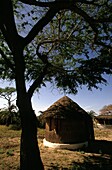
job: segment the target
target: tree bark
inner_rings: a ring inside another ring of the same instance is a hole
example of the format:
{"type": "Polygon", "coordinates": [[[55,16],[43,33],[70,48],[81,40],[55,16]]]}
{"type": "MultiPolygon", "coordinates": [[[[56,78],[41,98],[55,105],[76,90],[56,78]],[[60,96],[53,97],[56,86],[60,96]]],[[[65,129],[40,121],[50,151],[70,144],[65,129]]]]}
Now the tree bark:
{"type": "Polygon", "coordinates": [[[40,153],[38,145],[37,134],[37,119],[35,114],[31,106],[31,103],[28,102],[31,102],[27,100],[25,101],[21,100],[19,103],[21,117],[22,125],[21,141],[20,148],[20,170],[44,170],[44,168],[41,160],[40,153]]]}
{"type": "MultiPolygon", "coordinates": [[[[15,70],[15,78],[17,93],[17,106],[18,106],[21,118],[22,132],[21,136],[20,153],[20,170],[43,170],[44,168],[41,160],[40,153],[38,145],[37,136],[37,121],[36,116],[32,108],[31,99],[32,96],[29,97],[27,90],[26,92],[25,78],[24,74],[25,70],[25,65],[24,60],[23,51],[22,47],[19,46],[19,42],[18,45],[14,47],[14,52],[15,70]]],[[[21,42],[20,40],[20,44],[22,44],[21,42]]]]}

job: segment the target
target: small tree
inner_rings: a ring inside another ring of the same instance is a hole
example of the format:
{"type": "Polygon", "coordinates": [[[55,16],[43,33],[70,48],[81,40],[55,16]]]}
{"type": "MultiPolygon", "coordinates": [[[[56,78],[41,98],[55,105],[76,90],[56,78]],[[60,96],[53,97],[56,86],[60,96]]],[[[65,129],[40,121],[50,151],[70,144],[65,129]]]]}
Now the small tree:
{"type": "Polygon", "coordinates": [[[93,110],[92,110],[88,111],[88,113],[93,119],[96,114],[93,110]]]}
{"type": "Polygon", "coordinates": [[[11,103],[17,98],[13,98],[16,91],[16,89],[12,87],[7,87],[3,88],[0,88],[0,98],[1,98],[7,101],[7,108],[3,109],[5,108],[1,109],[0,114],[0,120],[1,118],[0,122],[3,124],[6,124],[8,127],[8,125],[13,123],[15,122],[17,123],[18,116],[17,111],[17,107],[13,104],[11,103]]]}
{"type": "Polygon", "coordinates": [[[4,88],[0,88],[0,98],[5,99],[6,100],[8,105],[7,104],[9,113],[10,113],[17,107],[13,104],[11,103],[17,98],[13,98],[14,93],[15,95],[16,89],[12,87],[6,87],[4,88]]]}

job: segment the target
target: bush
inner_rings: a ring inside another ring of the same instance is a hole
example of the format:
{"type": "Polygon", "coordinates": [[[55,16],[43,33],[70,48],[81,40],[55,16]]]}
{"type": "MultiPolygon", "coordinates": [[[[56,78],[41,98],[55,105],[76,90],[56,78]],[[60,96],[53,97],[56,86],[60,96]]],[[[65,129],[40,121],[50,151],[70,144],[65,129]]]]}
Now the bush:
{"type": "Polygon", "coordinates": [[[41,115],[39,116],[37,116],[37,124],[39,128],[45,128],[45,120],[43,120],[41,115]]]}
{"type": "Polygon", "coordinates": [[[21,124],[20,116],[19,112],[10,112],[7,110],[4,110],[0,111],[0,125],[7,125],[5,126],[14,125],[15,126],[16,125],[20,130],[21,124]]]}
{"type": "Polygon", "coordinates": [[[19,124],[11,124],[10,126],[9,124],[9,129],[12,130],[20,130],[21,129],[21,125],[19,124]]]}

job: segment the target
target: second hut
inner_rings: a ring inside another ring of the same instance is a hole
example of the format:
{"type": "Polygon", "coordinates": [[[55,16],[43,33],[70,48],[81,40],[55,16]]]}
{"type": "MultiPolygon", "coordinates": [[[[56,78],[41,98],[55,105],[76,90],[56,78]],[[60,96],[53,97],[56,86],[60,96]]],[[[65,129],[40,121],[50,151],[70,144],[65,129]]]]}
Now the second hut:
{"type": "Polygon", "coordinates": [[[88,143],[92,140],[94,140],[94,136],[93,123],[91,116],[77,104],[69,98],[66,96],[64,96],[56,102],[45,111],[43,112],[43,116],[42,116],[45,120],[45,127],[46,129],[45,138],[43,142],[44,146],[52,147],[54,148],[73,149],[78,149],[84,146],[88,146],[88,143]]]}

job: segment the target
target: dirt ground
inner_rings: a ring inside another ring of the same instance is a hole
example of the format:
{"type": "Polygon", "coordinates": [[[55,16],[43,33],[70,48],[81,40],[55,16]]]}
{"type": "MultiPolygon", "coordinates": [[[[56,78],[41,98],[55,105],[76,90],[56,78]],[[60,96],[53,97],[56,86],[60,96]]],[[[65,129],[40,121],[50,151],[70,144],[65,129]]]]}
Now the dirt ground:
{"type": "MultiPolygon", "coordinates": [[[[87,149],[75,151],[65,150],[54,149],[48,148],[43,146],[44,130],[39,130],[38,135],[39,138],[38,141],[40,149],[41,156],[45,169],[46,170],[96,170],[94,169],[101,170],[111,170],[112,168],[112,127],[105,128],[99,127],[101,128],[96,128],[94,129],[95,133],[95,142],[91,143],[87,149]]],[[[16,131],[10,130],[6,127],[2,126],[0,126],[0,170],[19,170],[19,160],[20,152],[19,154],[20,135],[21,131],[16,131]]]]}
{"type": "Polygon", "coordinates": [[[54,149],[48,148],[43,146],[42,141],[42,140],[39,141],[39,145],[42,159],[45,167],[45,170],[55,169],[60,170],[95,170],[95,168],[99,169],[100,170],[111,170],[112,168],[112,127],[106,128],[102,127],[100,128],[96,128],[94,129],[95,133],[95,142],[91,143],[87,149],[76,151],[64,150],[54,149]]]}

